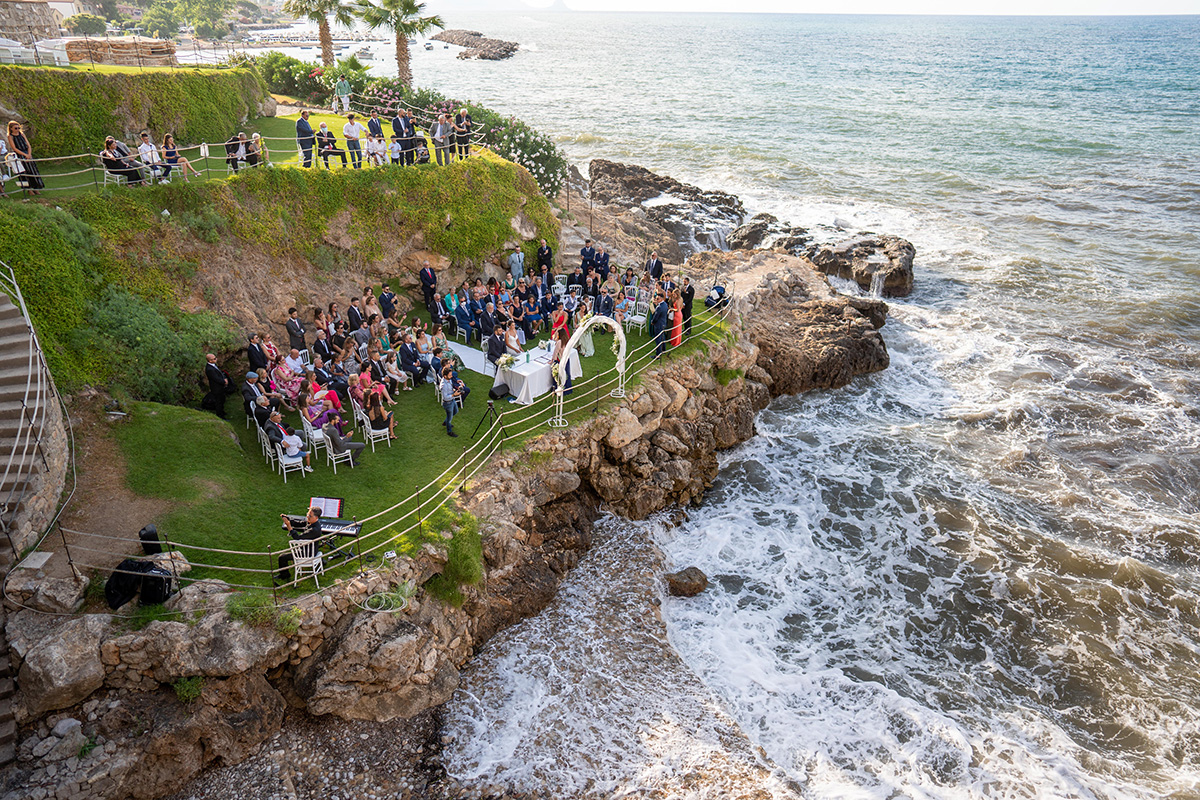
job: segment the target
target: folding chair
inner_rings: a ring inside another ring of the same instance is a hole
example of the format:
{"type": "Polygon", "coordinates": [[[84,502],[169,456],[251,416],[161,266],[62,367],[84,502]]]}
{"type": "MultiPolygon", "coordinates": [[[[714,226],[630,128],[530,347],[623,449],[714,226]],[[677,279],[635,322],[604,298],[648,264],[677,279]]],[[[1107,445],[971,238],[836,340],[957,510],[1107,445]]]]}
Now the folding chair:
{"type": "Polygon", "coordinates": [[[320,540],[289,540],[289,547],[293,561],[294,574],[297,584],[301,579],[302,575],[306,573],[312,576],[317,587],[319,589],[318,575],[324,573],[324,563],[319,548],[320,540]]]}
{"type": "Polygon", "coordinates": [[[305,474],[305,468],[304,461],[302,456],[288,456],[285,452],[281,444],[276,444],[274,448],[276,454],[276,458],[279,470],[283,476],[285,485],[287,481],[287,473],[293,471],[298,471],[302,474],[302,478],[305,474]]]}

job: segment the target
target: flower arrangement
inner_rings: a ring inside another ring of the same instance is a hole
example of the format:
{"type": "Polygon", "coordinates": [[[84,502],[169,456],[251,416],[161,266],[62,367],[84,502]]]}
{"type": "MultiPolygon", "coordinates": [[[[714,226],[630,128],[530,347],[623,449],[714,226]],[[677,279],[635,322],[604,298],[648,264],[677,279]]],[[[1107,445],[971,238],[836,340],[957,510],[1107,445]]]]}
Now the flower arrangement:
{"type": "Polygon", "coordinates": [[[552,378],[556,386],[559,382],[560,370],[560,366],[557,362],[552,364],[551,368],[551,372],[552,378]]]}
{"type": "Polygon", "coordinates": [[[515,362],[514,356],[510,354],[506,354],[497,360],[496,365],[499,369],[508,369],[512,367],[515,362]]]}

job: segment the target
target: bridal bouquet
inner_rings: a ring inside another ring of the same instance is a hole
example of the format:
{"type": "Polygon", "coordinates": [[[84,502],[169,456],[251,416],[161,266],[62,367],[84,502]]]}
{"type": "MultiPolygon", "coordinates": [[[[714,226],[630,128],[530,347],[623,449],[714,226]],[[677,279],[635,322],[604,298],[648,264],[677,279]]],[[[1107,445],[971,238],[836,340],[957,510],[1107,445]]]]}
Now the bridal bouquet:
{"type": "Polygon", "coordinates": [[[514,355],[508,354],[499,358],[496,362],[496,366],[500,369],[508,369],[512,367],[515,362],[514,355]]]}

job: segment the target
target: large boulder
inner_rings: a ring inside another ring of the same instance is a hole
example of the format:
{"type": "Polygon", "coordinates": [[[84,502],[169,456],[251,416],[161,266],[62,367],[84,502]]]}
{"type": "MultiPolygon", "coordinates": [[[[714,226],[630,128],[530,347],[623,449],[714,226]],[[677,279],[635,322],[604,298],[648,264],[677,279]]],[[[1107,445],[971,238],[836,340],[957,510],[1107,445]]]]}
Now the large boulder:
{"type": "Polygon", "coordinates": [[[781,248],[793,255],[802,255],[811,239],[806,229],[787,225],[770,214],[760,213],[732,231],[725,240],[729,250],[745,249],[747,250],[781,248]]]}
{"type": "Polygon", "coordinates": [[[671,596],[690,597],[700,594],[708,587],[708,577],[698,568],[692,565],[680,571],[663,575],[671,596]]]}
{"type": "Polygon", "coordinates": [[[910,242],[899,237],[883,235],[812,247],[807,256],[817,268],[826,274],[852,280],[862,289],[878,296],[903,297],[911,293],[913,286],[913,263],[915,248],[910,242]]]}
{"type": "Polygon", "coordinates": [[[105,677],[105,668],[101,661],[100,644],[111,623],[106,615],[85,615],[68,621],[32,646],[26,653],[18,674],[19,692],[17,696],[16,715],[19,721],[25,721],[52,710],[66,708],[80,702],[103,685],[105,677]]]}

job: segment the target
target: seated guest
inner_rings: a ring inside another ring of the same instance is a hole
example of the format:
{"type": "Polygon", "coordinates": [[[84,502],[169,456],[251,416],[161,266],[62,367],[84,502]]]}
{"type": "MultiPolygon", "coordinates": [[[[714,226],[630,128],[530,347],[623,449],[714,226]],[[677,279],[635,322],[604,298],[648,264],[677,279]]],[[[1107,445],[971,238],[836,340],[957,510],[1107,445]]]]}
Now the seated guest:
{"type": "Polygon", "coordinates": [[[345,321],[339,320],[334,323],[334,332],[329,341],[330,347],[335,354],[344,356],[345,343],[348,337],[347,325],[345,321]]]}
{"type": "Polygon", "coordinates": [[[494,304],[490,301],[488,301],[479,317],[479,330],[481,335],[485,337],[490,336],[496,327],[494,312],[495,308],[494,304]]]}
{"type": "Polygon", "coordinates": [[[473,337],[480,340],[478,323],[476,322],[469,303],[460,303],[455,310],[455,318],[457,327],[459,331],[465,332],[466,343],[469,345],[473,337]]]}
{"type": "Polygon", "coordinates": [[[299,350],[293,347],[284,360],[288,367],[295,373],[299,375],[304,374],[306,367],[299,350]]]}
{"type": "Polygon", "coordinates": [[[505,331],[505,345],[508,353],[514,355],[520,355],[523,351],[521,346],[522,344],[516,322],[510,320],[505,331]]]}
{"type": "Polygon", "coordinates": [[[627,315],[632,311],[633,303],[628,297],[622,294],[617,299],[613,307],[613,315],[615,320],[619,323],[623,323],[627,315]]]}
{"type": "Polygon", "coordinates": [[[441,324],[434,324],[429,335],[430,343],[430,352],[432,353],[433,349],[439,347],[445,349],[448,345],[447,338],[443,332],[441,324]]]}
{"type": "Polygon", "coordinates": [[[239,133],[231,136],[229,140],[225,143],[225,149],[227,154],[226,160],[230,170],[236,173],[240,165],[246,163],[247,157],[246,137],[244,133],[239,133]]]}
{"type": "Polygon", "coordinates": [[[293,457],[302,457],[304,462],[304,472],[312,472],[310,454],[303,449],[303,442],[290,427],[283,425],[281,413],[277,409],[272,411],[265,429],[271,446],[283,446],[286,455],[293,457]]]}
{"type": "Polygon", "coordinates": [[[360,374],[351,372],[348,378],[348,387],[347,391],[352,403],[360,409],[365,409],[366,405],[366,396],[360,381],[360,374]]]}
{"type": "Polygon", "coordinates": [[[188,159],[179,154],[179,149],[175,143],[174,138],[172,134],[166,134],[163,141],[161,151],[163,159],[170,168],[178,167],[180,168],[186,182],[190,182],[188,177],[189,171],[192,175],[200,176],[200,174],[191,163],[188,159]]]}
{"type": "Polygon", "coordinates": [[[509,310],[510,321],[516,323],[523,341],[525,334],[525,313],[522,301],[515,299],[509,310]]]}
{"type": "MultiPolygon", "coordinates": [[[[339,398],[335,405],[340,411],[341,407],[340,396],[346,394],[348,383],[343,375],[339,375],[326,368],[324,360],[318,355],[313,363],[313,378],[317,386],[332,393],[335,398],[339,398]]],[[[319,390],[315,390],[312,395],[319,400],[319,390]]]]}
{"type": "Polygon", "coordinates": [[[319,401],[311,401],[308,395],[304,393],[299,400],[300,406],[299,410],[314,428],[319,430],[327,423],[332,423],[340,431],[344,431],[345,424],[337,410],[333,406],[328,396],[319,401]]]}
{"type": "Polygon", "coordinates": [[[430,163],[430,155],[424,140],[419,141],[415,152],[416,154],[416,163],[421,164],[426,164],[430,163]]]}
{"type": "Polygon", "coordinates": [[[601,293],[598,299],[595,307],[599,315],[611,317],[613,313],[614,306],[613,295],[606,291],[601,293]]]}
{"type": "MultiPolygon", "coordinates": [[[[308,540],[319,541],[325,539],[320,520],[320,510],[314,507],[307,510],[304,526],[296,529],[285,514],[280,515],[283,520],[283,526],[289,533],[290,538],[294,540],[308,540]]],[[[288,582],[287,568],[294,560],[290,552],[286,552],[278,557],[278,570],[273,577],[273,581],[277,586],[288,582]]]]}
{"type": "Polygon", "coordinates": [[[316,141],[318,149],[318,153],[322,158],[326,168],[329,169],[329,160],[330,156],[335,155],[340,156],[343,168],[347,166],[346,153],[336,146],[336,136],[329,130],[327,124],[322,122],[316,136],[316,141]]]}
{"type": "Polygon", "coordinates": [[[112,137],[108,137],[105,142],[104,149],[99,154],[106,172],[125,178],[129,185],[141,185],[143,178],[141,171],[130,158],[120,155],[116,147],[116,142],[112,137]]]}
{"type": "Polygon", "coordinates": [[[551,316],[551,326],[550,335],[553,341],[557,336],[559,330],[565,330],[569,334],[568,325],[569,319],[565,309],[565,305],[563,301],[559,301],[556,305],[555,310],[551,316]]]}
{"type": "Polygon", "coordinates": [[[327,424],[320,429],[324,435],[329,446],[335,454],[341,454],[348,451],[352,453],[350,461],[352,467],[358,467],[361,454],[365,447],[365,443],[349,441],[354,431],[349,431],[342,435],[333,424],[327,424]]]}
{"type": "Polygon", "coordinates": [[[255,160],[252,166],[263,164],[270,165],[270,159],[269,149],[259,133],[252,134],[249,148],[254,152],[255,160]]]}
{"type": "Polygon", "coordinates": [[[500,358],[506,354],[507,347],[503,329],[496,327],[488,337],[486,345],[487,349],[487,359],[494,367],[500,358]]]}
{"type": "MultiPolygon", "coordinates": [[[[394,405],[395,401],[391,396],[385,383],[381,381],[377,382],[372,376],[372,367],[369,359],[363,366],[362,370],[359,374],[359,384],[368,402],[371,394],[378,394],[388,405],[394,405]]],[[[378,357],[378,351],[373,354],[378,357]]]]}
{"type": "Polygon", "coordinates": [[[276,390],[293,406],[295,405],[303,382],[303,377],[291,369],[283,356],[278,356],[275,360],[271,374],[276,390]]]}
{"type": "Polygon", "coordinates": [[[367,416],[373,430],[388,430],[390,439],[397,439],[394,430],[394,417],[393,413],[384,409],[379,394],[372,393],[368,399],[367,416]]]}
{"type": "Polygon", "coordinates": [[[324,327],[318,327],[315,340],[312,347],[314,358],[319,357],[327,361],[331,360],[333,353],[326,331],[324,327]]]}
{"type": "Polygon", "coordinates": [[[526,334],[527,338],[535,337],[539,332],[543,318],[541,311],[541,307],[536,297],[532,293],[526,302],[524,309],[524,317],[526,334]]]}
{"type": "Polygon", "coordinates": [[[253,416],[256,423],[259,427],[263,427],[268,421],[272,410],[270,403],[270,399],[265,395],[261,395],[256,398],[253,410],[253,416]]]}
{"type": "Polygon", "coordinates": [[[148,132],[144,131],[140,134],[141,142],[138,148],[140,161],[144,164],[149,172],[160,177],[163,182],[168,182],[172,166],[163,162],[156,146],[151,140],[148,132]]]}
{"type": "Polygon", "coordinates": [[[412,385],[411,387],[412,376],[400,369],[398,363],[398,357],[396,352],[392,351],[384,357],[384,366],[387,379],[395,385],[402,385],[403,391],[412,391],[412,385]]]}
{"type": "Polygon", "coordinates": [[[419,355],[410,335],[404,337],[404,342],[399,349],[400,369],[413,377],[414,383],[425,383],[431,366],[420,360],[419,355]]]}
{"type": "Polygon", "coordinates": [[[582,289],[585,284],[585,277],[581,266],[577,266],[574,271],[569,277],[567,283],[568,288],[572,286],[578,286],[582,289]]]}
{"type": "Polygon", "coordinates": [[[276,410],[280,407],[282,400],[278,395],[272,397],[268,391],[259,383],[259,373],[251,371],[246,373],[246,381],[241,385],[240,390],[244,400],[244,409],[247,416],[252,414],[253,405],[259,397],[267,397],[272,410],[276,410]]]}

